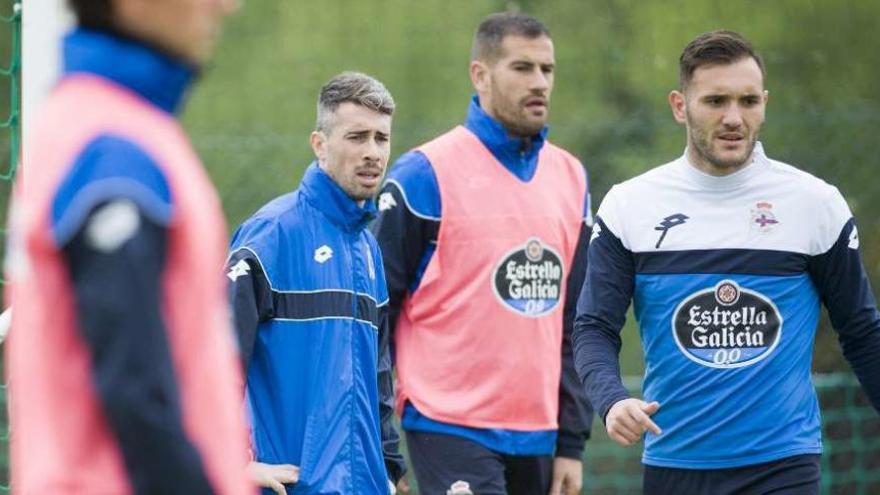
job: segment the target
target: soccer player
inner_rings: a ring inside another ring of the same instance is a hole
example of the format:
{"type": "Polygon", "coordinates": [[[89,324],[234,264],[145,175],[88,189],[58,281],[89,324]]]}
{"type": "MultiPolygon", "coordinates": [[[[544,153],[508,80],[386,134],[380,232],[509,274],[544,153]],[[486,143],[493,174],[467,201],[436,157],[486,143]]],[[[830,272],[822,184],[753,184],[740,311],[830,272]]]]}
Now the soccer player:
{"type": "Polygon", "coordinates": [[[687,147],[682,157],[614,187],[600,205],[589,251],[588,274],[580,297],[574,339],[576,365],[589,397],[604,420],[609,436],[622,445],[634,445],[645,431],[645,494],[819,494],[821,439],[819,407],[811,380],[811,357],[821,301],[826,306],[846,356],[875,408],[880,407],[880,316],[859,255],[859,240],[854,220],[839,190],[818,178],[768,157],[757,140],[768,100],[762,59],[746,39],[732,31],[715,31],[701,35],[687,45],[680,57],[680,87],[668,96],[674,118],[687,129],[687,147]],[[642,399],[631,397],[621,383],[618,358],[621,331],[629,301],[633,301],[647,364],[642,399]]]}
{"type": "Polygon", "coordinates": [[[309,141],[318,160],[308,167],[299,188],[268,203],[240,226],[233,236],[227,270],[247,382],[247,404],[250,412],[255,459],[251,469],[262,474],[264,485],[282,495],[284,480],[277,477],[293,467],[298,473],[296,484],[286,483],[288,492],[307,494],[328,493],[385,494],[404,473],[403,459],[397,452],[398,436],[392,425],[393,401],[387,320],[387,289],[378,245],[365,226],[376,214],[375,198],[388,162],[394,101],[382,83],[364,74],[347,72],[334,77],[320,89],[316,128],[309,141]]]}
{"type": "Polygon", "coordinates": [[[79,27],[64,40],[64,75],[47,100],[23,152],[26,181],[16,184],[10,270],[15,311],[6,356],[10,399],[12,489],[19,494],[244,494],[252,491],[246,475],[246,436],[236,387],[240,380],[223,279],[216,272],[224,261],[225,228],[216,193],[176,118],[198,69],[215,46],[222,19],[235,8],[234,0],[71,0],[79,27]]]}
{"type": "Polygon", "coordinates": [[[569,339],[577,296],[583,276],[590,217],[586,172],[576,157],[546,141],[548,112],[555,71],[554,47],[548,30],[536,18],[515,12],[489,15],[480,25],[475,36],[469,74],[477,94],[471,101],[464,124],[402,156],[390,173],[379,199],[380,216],[374,226],[387,269],[399,384],[398,403],[419,488],[426,493],[529,494],[579,493],[582,485],[582,453],[592,413],[576,378],[569,339]]]}

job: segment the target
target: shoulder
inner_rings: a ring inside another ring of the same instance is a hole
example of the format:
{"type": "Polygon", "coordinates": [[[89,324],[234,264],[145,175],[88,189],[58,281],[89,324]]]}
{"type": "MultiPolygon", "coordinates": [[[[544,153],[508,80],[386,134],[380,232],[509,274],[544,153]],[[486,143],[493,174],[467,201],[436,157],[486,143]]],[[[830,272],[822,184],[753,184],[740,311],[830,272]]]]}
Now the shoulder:
{"type": "MultiPolygon", "coordinates": [[[[391,194],[404,202],[408,210],[417,216],[432,219],[440,219],[440,202],[439,189],[436,175],[429,160],[421,151],[413,150],[402,155],[395,163],[389,172],[384,186],[382,194],[391,194]]],[[[380,206],[390,200],[380,197],[380,206]]]]}
{"type": "Polygon", "coordinates": [[[308,221],[309,216],[297,192],[295,191],[278,197],[267,203],[238,227],[233,234],[230,245],[233,252],[239,249],[245,248],[259,254],[264,254],[268,252],[275,252],[285,236],[303,226],[304,222],[308,221]]]}
{"type": "Polygon", "coordinates": [[[64,244],[77,232],[91,211],[99,204],[116,199],[124,199],[133,202],[141,213],[158,225],[167,225],[173,220],[173,197],[166,175],[154,157],[139,145],[124,137],[111,134],[104,134],[95,137],[88,142],[77,155],[70,169],[61,181],[53,199],[51,217],[53,236],[58,244],[64,244]]]}

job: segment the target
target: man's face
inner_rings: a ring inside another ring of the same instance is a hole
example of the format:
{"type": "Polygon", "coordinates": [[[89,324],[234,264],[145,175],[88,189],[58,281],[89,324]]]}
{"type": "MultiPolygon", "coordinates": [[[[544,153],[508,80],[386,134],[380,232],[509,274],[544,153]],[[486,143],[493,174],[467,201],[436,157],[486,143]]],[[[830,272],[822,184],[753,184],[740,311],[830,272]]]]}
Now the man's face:
{"type": "Polygon", "coordinates": [[[390,156],[391,116],[350,102],[344,102],[338,106],[330,121],[328,130],[312,132],[311,143],[321,167],[350,197],[360,203],[375,196],[380,186],[390,156]]]}
{"type": "Polygon", "coordinates": [[[238,0],[115,0],[114,7],[115,21],[123,31],[145,41],[153,43],[170,54],[196,65],[203,64],[211,54],[220,36],[222,20],[237,7],[238,0]]]}
{"type": "Polygon", "coordinates": [[[549,37],[543,36],[532,39],[520,36],[511,35],[503,38],[500,57],[493,61],[472,61],[471,66],[471,77],[478,94],[482,108],[491,116],[500,122],[512,135],[525,137],[535,135],[545,126],[548,118],[550,98],[553,86],[555,63],[553,44],[549,37]]]}
{"type": "Polygon", "coordinates": [[[753,58],[746,57],[732,63],[707,65],[697,68],[683,94],[677,91],[671,93],[669,99],[677,121],[686,125],[690,160],[699,169],[713,175],[725,175],[735,172],[750,162],[752,153],[765,117],[765,110],[768,97],[763,85],[763,76],[760,68],[753,58]]]}

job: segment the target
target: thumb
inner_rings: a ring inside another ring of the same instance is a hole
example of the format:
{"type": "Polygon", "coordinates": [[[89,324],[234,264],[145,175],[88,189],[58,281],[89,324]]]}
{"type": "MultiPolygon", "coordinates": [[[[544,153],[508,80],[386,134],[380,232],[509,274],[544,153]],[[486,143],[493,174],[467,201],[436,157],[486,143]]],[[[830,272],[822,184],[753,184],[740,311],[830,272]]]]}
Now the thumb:
{"type": "Polygon", "coordinates": [[[652,415],[658,411],[661,405],[656,401],[648,403],[643,403],[641,406],[642,411],[649,415],[652,415]]]}

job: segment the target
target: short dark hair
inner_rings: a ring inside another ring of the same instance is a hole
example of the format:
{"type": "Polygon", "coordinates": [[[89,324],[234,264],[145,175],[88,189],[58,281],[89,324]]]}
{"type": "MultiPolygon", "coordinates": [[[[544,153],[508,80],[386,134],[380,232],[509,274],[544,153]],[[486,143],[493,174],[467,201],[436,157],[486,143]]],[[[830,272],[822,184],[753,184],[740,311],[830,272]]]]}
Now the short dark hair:
{"type": "Polygon", "coordinates": [[[730,64],[738,61],[743,58],[750,57],[755,60],[763,75],[765,71],[763,60],[747,39],[738,33],[727,30],[716,30],[702,34],[690,42],[684,49],[679,60],[679,89],[685,89],[691,80],[696,69],[704,65],[723,64],[730,64]]]}
{"type": "Polygon", "coordinates": [[[493,61],[501,56],[501,46],[505,36],[518,36],[533,39],[543,36],[550,37],[550,32],[539,20],[527,14],[511,12],[504,12],[490,14],[481,22],[475,34],[472,47],[471,60],[493,61]]]}
{"type": "Polygon", "coordinates": [[[113,27],[112,0],[68,0],[68,4],[76,16],[78,25],[82,27],[96,29],[109,29],[113,27]]]}
{"type": "Polygon", "coordinates": [[[317,107],[317,115],[316,130],[330,133],[334,124],[334,115],[337,109],[342,103],[350,102],[389,116],[393,115],[395,103],[389,91],[380,81],[363,73],[346,71],[335,76],[320,89],[317,107]]]}

